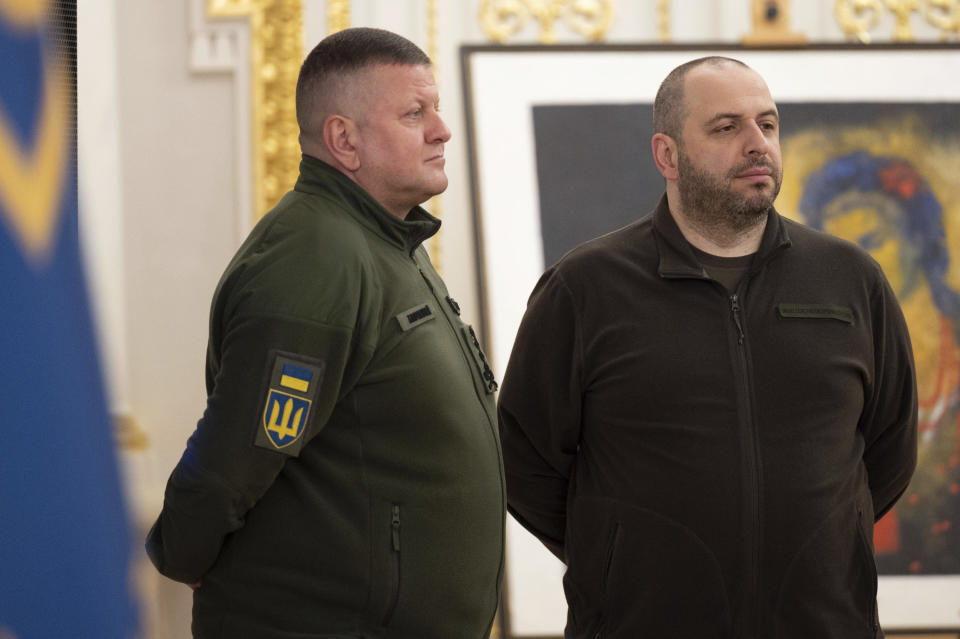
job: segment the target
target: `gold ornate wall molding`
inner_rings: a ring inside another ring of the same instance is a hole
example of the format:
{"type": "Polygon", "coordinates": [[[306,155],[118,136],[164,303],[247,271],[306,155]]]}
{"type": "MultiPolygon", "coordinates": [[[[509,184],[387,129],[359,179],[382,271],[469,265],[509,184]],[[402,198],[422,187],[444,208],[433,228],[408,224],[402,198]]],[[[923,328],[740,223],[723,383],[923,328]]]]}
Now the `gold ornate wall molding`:
{"type": "Polygon", "coordinates": [[[928,23],[941,31],[941,39],[946,40],[960,38],[960,0],[925,0],[922,10],[924,19],[928,23]]]}
{"type": "Polygon", "coordinates": [[[298,173],[299,161],[298,129],[295,114],[295,86],[303,51],[303,0],[208,0],[207,11],[210,18],[246,18],[249,22],[250,43],[251,147],[252,164],[253,214],[257,219],[271,208],[287,189],[294,184],[298,173]]]}
{"type": "Polygon", "coordinates": [[[551,44],[557,41],[556,24],[559,20],[571,30],[585,37],[590,41],[603,41],[613,19],[613,0],[483,0],[478,8],[482,27],[489,38],[496,42],[502,43],[527,28],[534,21],[539,27],[538,43],[551,44]]]}
{"type": "Polygon", "coordinates": [[[888,14],[894,18],[895,22],[893,40],[897,42],[916,42],[912,21],[914,14],[920,14],[927,24],[939,30],[941,40],[948,40],[960,37],[960,0],[836,0],[834,7],[835,18],[848,37],[866,44],[872,41],[871,32],[880,25],[882,19],[888,14]]]}
{"type": "MultiPolygon", "coordinates": [[[[438,66],[439,60],[437,18],[437,0],[426,0],[426,10],[427,54],[433,63],[434,76],[439,76],[438,66]]],[[[428,248],[432,263],[437,271],[442,273],[441,231],[429,241],[428,248]]],[[[441,195],[436,195],[428,202],[428,208],[435,217],[442,218],[443,208],[441,195]]]]}
{"type": "Polygon", "coordinates": [[[670,42],[672,38],[671,33],[671,0],[657,0],[656,10],[657,14],[657,32],[659,41],[665,43],[670,42]]]}
{"type": "Polygon", "coordinates": [[[327,32],[330,34],[343,30],[350,27],[351,17],[351,0],[327,0],[327,32]]]}

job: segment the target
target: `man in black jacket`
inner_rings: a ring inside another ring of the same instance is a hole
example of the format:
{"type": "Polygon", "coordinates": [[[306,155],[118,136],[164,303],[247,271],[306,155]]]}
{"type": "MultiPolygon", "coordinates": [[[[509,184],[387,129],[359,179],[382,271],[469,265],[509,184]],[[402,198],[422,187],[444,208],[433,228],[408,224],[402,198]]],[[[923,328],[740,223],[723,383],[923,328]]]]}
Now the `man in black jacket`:
{"type": "Polygon", "coordinates": [[[510,511],[569,567],[563,580],[569,608],[566,638],[846,639],[882,637],[876,609],[876,571],[872,555],[872,526],[905,490],[916,463],[917,398],[912,350],[901,310],[878,264],[859,248],[781,217],[772,207],[782,179],[778,110],[761,76],[738,61],[713,56],[679,66],[662,83],[654,105],[653,157],[666,182],[666,194],[651,216],[575,249],[545,273],[531,296],[504,379],[499,407],[510,511]]]}

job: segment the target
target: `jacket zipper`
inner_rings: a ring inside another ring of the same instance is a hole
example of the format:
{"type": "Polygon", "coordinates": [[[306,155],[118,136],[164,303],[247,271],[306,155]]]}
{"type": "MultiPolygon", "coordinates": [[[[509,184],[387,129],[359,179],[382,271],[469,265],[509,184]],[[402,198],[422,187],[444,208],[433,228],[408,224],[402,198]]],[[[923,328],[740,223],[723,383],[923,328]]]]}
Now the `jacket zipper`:
{"type": "Polygon", "coordinates": [[[758,440],[752,407],[752,395],[743,318],[739,294],[734,293],[729,299],[733,322],[737,331],[737,358],[739,363],[740,381],[738,385],[739,400],[744,416],[740,431],[741,445],[744,461],[744,520],[745,575],[743,628],[740,636],[746,638],[756,637],[759,626],[759,607],[757,603],[759,595],[760,537],[760,525],[759,516],[761,511],[760,474],[758,440]]]}
{"type": "Polygon", "coordinates": [[[386,626],[391,621],[399,599],[400,583],[400,506],[395,503],[392,507],[391,532],[391,547],[390,560],[391,574],[390,578],[391,592],[387,607],[381,621],[381,625],[386,626]]]}

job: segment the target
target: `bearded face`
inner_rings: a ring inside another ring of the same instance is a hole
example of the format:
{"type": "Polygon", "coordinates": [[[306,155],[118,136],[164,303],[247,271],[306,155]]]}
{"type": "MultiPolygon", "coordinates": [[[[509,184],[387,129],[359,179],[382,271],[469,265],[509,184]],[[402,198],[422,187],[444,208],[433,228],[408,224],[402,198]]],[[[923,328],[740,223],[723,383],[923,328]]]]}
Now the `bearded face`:
{"type": "Polygon", "coordinates": [[[678,179],[677,184],[683,210],[692,221],[707,230],[711,230],[740,233],[753,227],[764,218],[779,192],[782,180],[782,169],[766,156],[754,157],[722,173],[714,173],[706,169],[695,166],[681,144],[678,155],[678,179]],[[755,173],[754,169],[768,171],[770,179],[753,181],[740,185],[744,175],[755,173]]]}

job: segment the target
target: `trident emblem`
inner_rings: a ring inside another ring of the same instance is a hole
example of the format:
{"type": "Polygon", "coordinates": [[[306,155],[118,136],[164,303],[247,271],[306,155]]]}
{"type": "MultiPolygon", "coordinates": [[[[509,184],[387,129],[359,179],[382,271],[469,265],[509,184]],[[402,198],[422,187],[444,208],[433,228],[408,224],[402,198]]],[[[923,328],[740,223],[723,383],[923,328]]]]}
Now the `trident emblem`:
{"type": "Polygon", "coordinates": [[[310,402],[278,391],[272,390],[268,399],[269,411],[269,419],[264,412],[264,424],[268,435],[272,443],[279,448],[289,445],[301,435],[305,414],[309,408],[310,402]]]}

